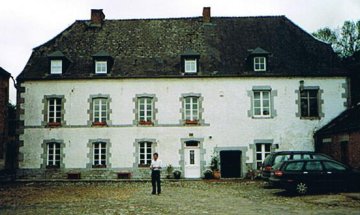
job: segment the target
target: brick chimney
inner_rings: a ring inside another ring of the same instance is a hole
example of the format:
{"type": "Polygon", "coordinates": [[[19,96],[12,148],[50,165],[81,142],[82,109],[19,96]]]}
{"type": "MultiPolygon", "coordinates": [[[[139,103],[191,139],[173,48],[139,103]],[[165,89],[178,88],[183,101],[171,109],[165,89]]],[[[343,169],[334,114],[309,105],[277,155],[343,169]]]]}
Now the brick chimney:
{"type": "Polygon", "coordinates": [[[209,7],[204,7],[203,10],[203,22],[206,23],[210,23],[211,15],[211,8],[209,7]]]}
{"type": "Polygon", "coordinates": [[[103,13],[102,9],[91,9],[91,24],[93,25],[97,25],[101,26],[105,18],[105,14],[103,13]]]}

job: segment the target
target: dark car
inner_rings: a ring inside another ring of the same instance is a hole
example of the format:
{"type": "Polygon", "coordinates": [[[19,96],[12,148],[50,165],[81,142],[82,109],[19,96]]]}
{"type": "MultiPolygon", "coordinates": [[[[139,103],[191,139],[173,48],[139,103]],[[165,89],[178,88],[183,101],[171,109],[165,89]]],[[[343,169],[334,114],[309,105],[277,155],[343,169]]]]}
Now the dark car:
{"type": "Polygon", "coordinates": [[[285,161],[275,165],[273,170],[269,179],[273,186],[285,189],[289,191],[294,191],[299,194],[306,194],[309,190],[324,189],[358,189],[360,184],[360,172],[353,171],[348,166],[333,160],[316,159],[312,160],[299,160],[285,161]]]}
{"type": "Polygon", "coordinates": [[[279,151],[277,152],[273,152],[268,155],[265,159],[262,165],[261,170],[261,175],[264,180],[268,180],[273,166],[281,162],[289,160],[296,160],[305,159],[303,160],[310,159],[327,159],[332,160],[332,158],[324,154],[312,152],[313,151],[279,151]]]}

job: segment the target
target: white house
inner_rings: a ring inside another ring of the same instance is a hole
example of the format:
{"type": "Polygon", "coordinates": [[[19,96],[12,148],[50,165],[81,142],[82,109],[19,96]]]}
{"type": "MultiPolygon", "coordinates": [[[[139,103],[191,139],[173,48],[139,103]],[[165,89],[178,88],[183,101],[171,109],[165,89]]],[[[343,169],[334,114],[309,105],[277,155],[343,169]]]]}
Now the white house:
{"type": "Polygon", "coordinates": [[[102,10],[92,10],[91,20],[77,21],[54,38],[34,49],[27,65],[17,79],[21,87],[18,92],[18,104],[20,108],[21,132],[19,139],[19,163],[18,178],[67,178],[69,173],[81,173],[81,178],[92,179],[115,179],[118,172],[129,172],[133,178],[149,177],[149,163],[153,152],[158,152],[164,163],[181,170],[184,178],[200,178],[204,170],[209,167],[212,156],[219,156],[222,177],[243,177],[250,168],[257,168],[267,154],[274,150],[314,150],[313,135],[315,130],[325,124],[346,109],[348,97],[348,83],[345,72],[338,66],[338,61],[330,46],[317,40],[283,16],[269,17],[210,17],[210,8],[204,8],[203,17],[160,19],[106,20],[102,10]]]}

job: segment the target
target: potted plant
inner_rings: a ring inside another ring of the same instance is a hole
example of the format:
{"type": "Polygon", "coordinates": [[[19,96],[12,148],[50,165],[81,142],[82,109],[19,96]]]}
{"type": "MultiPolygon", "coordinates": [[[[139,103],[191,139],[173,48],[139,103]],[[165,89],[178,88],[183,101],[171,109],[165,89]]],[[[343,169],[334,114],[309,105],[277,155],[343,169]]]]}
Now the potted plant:
{"type": "Polygon", "coordinates": [[[198,120],[187,120],[186,119],[185,124],[190,125],[198,125],[198,120]]]}
{"type": "Polygon", "coordinates": [[[205,179],[212,179],[213,177],[213,171],[211,169],[207,169],[203,172],[204,178],[205,179]]]}
{"type": "Polygon", "coordinates": [[[175,179],[180,179],[181,175],[181,171],[178,169],[177,169],[173,171],[173,174],[175,179]]]}
{"type": "Polygon", "coordinates": [[[53,127],[60,127],[61,125],[61,123],[59,122],[48,122],[47,126],[52,128],[53,127]]]}
{"type": "Polygon", "coordinates": [[[93,126],[106,126],[106,122],[93,122],[93,126]]]}
{"type": "Polygon", "coordinates": [[[152,121],[146,121],[142,120],[138,122],[140,123],[138,124],[143,125],[153,125],[152,121]]]}
{"type": "Polygon", "coordinates": [[[219,169],[219,159],[216,153],[214,151],[214,153],[211,159],[211,166],[210,166],[213,173],[213,177],[216,179],[220,179],[221,175],[219,169]]]}
{"type": "Polygon", "coordinates": [[[171,174],[172,174],[174,169],[171,164],[169,164],[166,169],[167,173],[167,174],[166,178],[170,179],[171,178],[171,174]]]}

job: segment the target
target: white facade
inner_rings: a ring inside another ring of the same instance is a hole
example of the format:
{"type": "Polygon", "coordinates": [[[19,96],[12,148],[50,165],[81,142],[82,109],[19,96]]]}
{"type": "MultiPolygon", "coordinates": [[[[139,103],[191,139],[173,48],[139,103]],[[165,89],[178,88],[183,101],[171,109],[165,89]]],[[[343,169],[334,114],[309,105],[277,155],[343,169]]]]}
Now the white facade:
{"type": "Polygon", "coordinates": [[[254,144],[263,141],[278,145],[277,150],[313,150],[313,134],[316,129],[324,125],[346,109],[347,82],[345,77],[298,78],[272,77],[261,78],[247,77],[228,78],[164,78],[93,80],[26,81],[21,85],[26,88],[20,97],[25,99],[22,107],[25,111],[19,120],[24,120],[24,133],[19,137],[23,144],[20,148],[20,154],[22,159],[19,164],[21,169],[39,169],[44,162],[44,151],[42,144],[47,140],[61,140],[63,145],[62,160],[65,169],[86,169],[90,159],[88,155],[90,151],[88,144],[91,140],[101,139],[109,141],[108,168],[113,169],[126,170],[133,172],[137,168],[138,156],[137,141],[143,139],[150,139],[155,141],[153,152],[158,152],[165,166],[170,164],[184,172],[185,162],[183,153],[190,151],[183,148],[185,140],[196,140],[200,141],[201,152],[195,151],[196,156],[200,154],[200,169],[201,173],[209,164],[214,151],[242,149],[241,164],[242,177],[247,170],[245,163],[255,166],[255,159],[254,144]],[[320,100],[323,116],[318,119],[301,119],[297,114],[299,110],[299,88],[302,79],[305,86],[318,87],[321,92],[320,100]],[[111,125],[104,127],[93,127],[88,124],[90,106],[89,97],[100,94],[108,96],[110,100],[109,104],[111,125]],[[249,113],[252,109],[250,94],[255,87],[271,87],[271,92],[275,92],[272,96],[272,118],[253,118],[249,113]],[[153,126],[139,126],[134,124],[135,114],[135,97],[140,94],[151,94],[155,96],[155,118],[158,122],[153,126]],[[52,95],[64,96],[64,117],[65,125],[57,128],[47,128],[44,124],[44,97],[52,95]],[[205,122],[201,125],[182,125],[182,107],[181,96],[188,93],[200,94],[202,98],[201,105],[202,110],[201,119],[205,122]]]}

